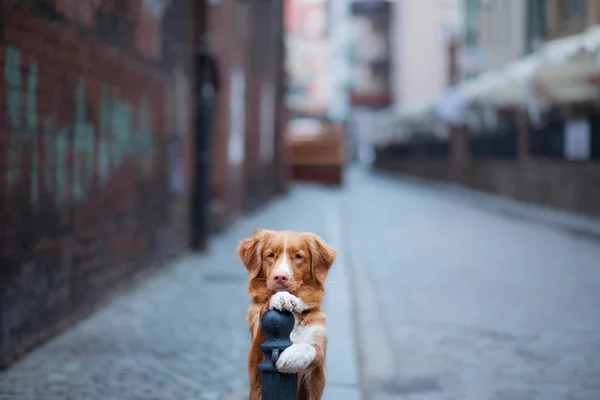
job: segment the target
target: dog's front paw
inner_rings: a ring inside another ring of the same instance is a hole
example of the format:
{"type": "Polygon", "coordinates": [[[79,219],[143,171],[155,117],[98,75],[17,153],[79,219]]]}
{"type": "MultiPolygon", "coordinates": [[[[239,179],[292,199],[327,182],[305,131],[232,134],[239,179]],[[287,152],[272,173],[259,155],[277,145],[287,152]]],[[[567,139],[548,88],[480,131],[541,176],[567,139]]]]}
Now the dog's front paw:
{"type": "Polygon", "coordinates": [[[307,368],[311,364],[314,359],[316,354],[316,350],[312,345],[304,343],[295,343],[283,351],[276,363],[276,368],[283,373],[297,373],[307,368]]]}
{"type": "Polygon", "coordinates": [[[306,304],[299,298],[293,295],[288,292],[277,292],[271,297],[269,305],[270,309],[275,309],[279,311],[286,310],[293,313],[301,313],[308,308],[306,304]]]}

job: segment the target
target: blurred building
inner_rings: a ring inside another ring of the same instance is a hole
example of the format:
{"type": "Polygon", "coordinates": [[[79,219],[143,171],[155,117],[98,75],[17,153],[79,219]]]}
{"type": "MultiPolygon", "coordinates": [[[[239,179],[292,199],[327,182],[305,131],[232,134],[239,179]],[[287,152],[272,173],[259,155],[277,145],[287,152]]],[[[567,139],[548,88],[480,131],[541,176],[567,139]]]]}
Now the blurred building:
{"type": "Polygon", "coordinates": [[[278,0],[263,0],[256,2],[233,0],[214,0],[207,3],[206,19],[207,23],[206,30],[200,38],[207,43],[209,52],[214,55],[221,84],[214,112],[214,123],[212,128],[211,163],[212,169],[211,196],[212,226],[216,229],[227,227],[240,216],[264,204],[267,200],[287,187],[287,164],[284,133],[287,115],[284,99],[285,90],[283,86],[284,76],[284,4],[278,0]]]}
{"type": "Polygon", "coordinates": [[[328,10],[327,27],[329,47],[329,77],[330,91],[328,112],[327,117],[333,124],[347,125],[350,115],[350,92],[351,66],[351,46],[352,42],[351,31],[351,0],[338,0],[336,1],[328,1],[328,10]]]}
{"type": "Polygon", "coordinates": [[[444,94],[448,86],[460,80],[462,71],[470,69],[474,71],[481,71],[481,63],[477,58],[478,46],[465,46],[462,37],[465,31],[464,0],[376,1],[364,1],[353,2],[354,32],[354,46],[352,100],[352,137],[356,139],[359,159],[371,161],[373,147],[380,138],[377,129],[377,116],[381,110],[403,108],[434,100],[444,94]]]}
{"type": "Polygon", "coordinates": [[[440,3],[442,15],[442,20],[440,28],[445,47],[446,56],[447,80],[449,85],[455,84],[462,79],[461,74],[465,68],[459,68],[459,64],[462,60],[458,58],[464,54],[458,52],[465,48],[464,41],[466,26],[465,22],[466,18],[465,12],[466,0],[441,0],[440,3]]]}
{"type": "Polygon", "coordinates": [[[402,1],[394,3],[393,10],[393,37],[392,42],[394,102],[399,108],[404,104],[417,103],[437,98],[448,85],[450,77],[448,71],[449,55],[448,48],[453,37],[451,27],[447,20],[445,4],[437,0],[420,0],[418,1],[402,1]]]}
{"type": "Polygon", "coordinates": [[[377,115],[377,165],[400,170],[431,178],[449,180],[473,187],[525,200],[600,216],[600,189],[596,184],[600,178],[600,30],[600,2],[584,0],[463,0],[463,18],[454,13],[459,1],[448,0],[443,3],[446,8],[446,21],[452,21],[458,35],[451,41],[449,63],[456,79],[450,79],[451,86],[438,98],[422,102],[405,102],[397,109],[389,109],[377,115]]]}
{"type": "Polygon", "coordinates": [[[480,23],[479,27],[478,44],[485,52],[485,70],[493,70],[501,67],[525,54],[526,49],[525,30],[526,28],[527,2],[522,0],[489,0],[479,4],[479,11],[478,11],[480,23]]]}
{"type": "Polygon", "coordinates": [[[391,42],[393,21],[392,16],[392,4],[385,0],[353,0],[351,6],[351,70],[350,93],[351,115],[349,130],[349,139],[351,143],[351,158],[366,161],[370,160],[372,156],[370,133],[375,113],[390,106],[393,100],[392,78],[393,58],[391,42]]]}
{"type": "Polygon", "coordinates": [[[585,28],[600,23],[600,3],[593,0],[548,0],[544,3],[539,0],[528,0],[528,4],[530,8],[530,18],[535,18],[533,14],[536,13],[546,16],[546,24],[545,35],[543,29],[540,36],[544,39],[549,40],[564,37],[581,33],[585,28]]]}
{"type": "MultiPolygon", "coordinates": [[[[600,5],[597,1],[587,0],[462,0],[464,4],[464,35],[463,48],[471,47],[480,49],[482,63],[482,67],[479,72],[486,70],[496,70],[517,59],[540,48],[547,41],[580,33],[587,27],[592,26],[600,22],[600,5]]],[[[458,0],[445,0],[450,3],[458,0]]]]}
{"type": "Polygon", "coordinates": [[[331,95],[330,75],[331,71],[329,66],[330,54],[327,25],[328,17],[328,2],[323,0],[286,0],[285,5],[286,57],[287,87],[287,106],[293,116],[308,116],[325,117],[328,112],[331,95]]]}
{"type": "Polygon", "coordinates": [[[189,1],[146,0],[122,1],[25,1],[0,2],[0,285],[0,366],[8,365],[32,347],[92,310],[105,296],[141,272],[191,248],[203,249],[211,230],[227,227],[236,217],[259,206],[286,187],[285,149],[282,137],[285,115],[282,99],[283,9],[280,1],[247,2],[236,0],[189,1]]]}
{"type": "Polygon", "coordinates": [[[286,130],[290,163],[290,175],[292,179],[314,181],[337,185],[341,185],[346,151],[346,125],[350,116],[349,97],[349,76],[350,68],[349,39],[350,0],[327,1],[323,0],[286,0],[286,43],[287,55],[286,64],[288,93],[286,98],[291,118],[286,130]]]}

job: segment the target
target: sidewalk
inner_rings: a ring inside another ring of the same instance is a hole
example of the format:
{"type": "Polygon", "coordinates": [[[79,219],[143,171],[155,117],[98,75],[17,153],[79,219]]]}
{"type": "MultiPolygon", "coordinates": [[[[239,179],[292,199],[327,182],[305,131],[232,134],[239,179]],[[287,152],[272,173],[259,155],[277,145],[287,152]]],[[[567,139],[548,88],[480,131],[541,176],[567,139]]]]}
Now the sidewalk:
{"type": "Polygon", "coordinates": [[[418,190],[444,197],[448,200],[453,200],[469,207],[476,208],[493,213],[499,214],[522,221],[528,221],[535,224],[540,224],[578,236],[594,240],[600,240],[600,218],[581,214],[566,210],[533,203],[529,203],[491,193],[462,186],[452,182],[436,181],[397,172],[378,170],[374,174],[383,177],[389,177],[396,180],[399,185],[410,186],[418,190]]]}
{"type": "MultiPolygon", "coordinates": [[[[248,303],[246,272],[237,257],[235,249],[240,238],[250,235],[254,227],[314,231],[335,246],[341,246],[336,209],[336,192],[309,186],[294,190],[291,195],[275,202],[266,209],[242,221],[223,235],[214,239],[209,254],[187,256],[178,260],[69,331],[35,351],[11,369],[0,374],[0,400],[68,399],[79,400],[93,399],[104,400],[154,399],[167,400],[205,399],[210,400],[245,399],[247,394],[246,360],[250,336],[244,319],[248,303]]],[[[330,274],[325,307],[329,314],[330,345],[328,349],[328,383],[325,400],[350,400],[359,399],[356,349],[351,314],[346,267],[343,252],[330,274]]]]}

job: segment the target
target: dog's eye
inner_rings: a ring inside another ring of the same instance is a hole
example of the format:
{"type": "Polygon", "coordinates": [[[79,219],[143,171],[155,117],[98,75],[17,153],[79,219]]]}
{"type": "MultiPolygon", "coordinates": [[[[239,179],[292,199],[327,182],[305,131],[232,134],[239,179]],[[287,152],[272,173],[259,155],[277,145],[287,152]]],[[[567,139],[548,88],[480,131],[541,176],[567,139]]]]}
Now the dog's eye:
{"type": "Polygon", "coordinates": [[[270,258],[274,258],[275,256],[276,255],[272,252],[270,252],[267,257],[270,258]]]}
{"type": "Polygon", "coordinates": [[[304,257],[301,256],[303,255],[297,254],[293,257],[295,257],[295,259],[300,260],[304,257]]]}

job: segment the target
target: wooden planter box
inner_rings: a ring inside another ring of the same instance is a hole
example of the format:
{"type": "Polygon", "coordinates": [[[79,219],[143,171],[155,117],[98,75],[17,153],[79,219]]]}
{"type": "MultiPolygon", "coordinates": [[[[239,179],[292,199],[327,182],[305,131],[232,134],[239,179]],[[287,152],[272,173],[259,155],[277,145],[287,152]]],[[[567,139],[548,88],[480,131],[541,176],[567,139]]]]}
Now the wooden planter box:
{"type": "Polygon", "coordinates": [[[315,181],[329,184],[342,185],[343,167],[345,163],[345,135],[342,128],[334,126],[328,126],[322,134],[308,138],[293,138],[289,141],[290,153],[290,159],[293,179],[299,181],[315,181]]]}

